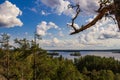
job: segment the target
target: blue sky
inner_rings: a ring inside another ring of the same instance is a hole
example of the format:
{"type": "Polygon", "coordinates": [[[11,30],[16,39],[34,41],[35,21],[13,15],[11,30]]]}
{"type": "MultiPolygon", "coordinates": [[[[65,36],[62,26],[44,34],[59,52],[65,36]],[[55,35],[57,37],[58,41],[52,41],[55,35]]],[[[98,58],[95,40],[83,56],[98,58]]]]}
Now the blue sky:
{"type": "Polygon", "coordinates": [[[83,25],[89,22],[97,15],[97,13],[93,12],[99,8],[98,0],[51,0],[0,0],[0,33],[7,33],[11,35],[11,44],[14,44],[12,40],[16,38],[21,38],[19,39],[26,38],[32,41],[34,32],[37,31],[37,34],[42,35],[43,40],[37,40],[41,47],[45,49],[118,49],[120,46],[120,44],[116,43],[120,41],[120,33],[118,32],[117,25],[114,24],[112,20],[107,18],[105,21],[105,18],[104,18],[91,28],[84,31],[78,34],[74,35],[69,35],[72,30],[69,26],[66,25],[69,23],[71,23],[71,19],[75,14],[74,10],[72,9],[68,9],[67,5],[72,3],[74,4],[79,3],[82,11],[76,21],[76,27],[80,27],[80,25],[83,25]]]}

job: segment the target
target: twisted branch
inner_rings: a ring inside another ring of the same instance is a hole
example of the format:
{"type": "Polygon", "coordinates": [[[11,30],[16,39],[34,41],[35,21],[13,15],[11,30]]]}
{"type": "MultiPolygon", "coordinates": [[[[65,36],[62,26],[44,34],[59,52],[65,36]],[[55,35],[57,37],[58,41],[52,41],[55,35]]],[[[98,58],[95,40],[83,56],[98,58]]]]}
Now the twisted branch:
{"type": "Polygon", "coordinates": [[[73,24],[69,25],[70,26],[76,31],[77,31],[76,27],[74,25],[75,20],[78,16],[80,12],[80,5],[77,4],[76,6],[69,5],[68,8],[73,8],[77,7],[76,10],[76,14],[72,19],[72,23],[73,24]]]}
{"type": "Polygon", "coordinates": [[[97,16],[89,23],[83,26],[79,29],[75,29],[77,28],[73,25],[76,24],[74,22],[75,20],[78,16],[80,12],[80,6],[75,6],[77,7],[76,12],[76,14],[74,18],[72,18],[72,24],[70,25],[74,30],[75,31],[71,33],[71,35],[74,34],[78,33],[86,29],[91,27],[91,26],[95,25],[98,20],[102,19],[102,18],[105,14],[106,13],[109,11],[111,11],[112,8],[113,10],[113,4],[109,4],[111,5],[108,5],[99,10],[99,12],[97,16]]]}

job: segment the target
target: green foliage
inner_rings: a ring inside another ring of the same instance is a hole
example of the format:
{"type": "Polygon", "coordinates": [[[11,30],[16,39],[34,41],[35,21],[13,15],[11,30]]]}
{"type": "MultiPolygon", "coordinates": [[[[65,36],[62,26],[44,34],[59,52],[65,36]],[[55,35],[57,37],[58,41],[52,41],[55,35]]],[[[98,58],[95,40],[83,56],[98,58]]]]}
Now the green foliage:
{"type": "Polygon", "coordinates": [[[19,43],[19,47],[15,48],[16,49],[9,50],[9,48],[5,49],[0,49],[0,80],[2,79],[5,80],[5,79],[10,80],[34,80],[35,77],[36,79],[37,80],[120,80],[120,61],[118,61],[113,58],[107,58],[103,57],[103,58],[96,56],[89,56],[81,57],[78,59],[74,59],[74,63],[72,60],[64,59],[61,54],[59,57],[52,57],[48,55],[47,51],[40,48],[39,49],[39,45],[34,42],[35,41],[29,42],[27,41],[29,40],[23,39],[19,40],[15,40],[18,45],[19,43]]]}
{"type": "MultiPolygon", "coordinates": [[[[6,57],[6,50],[0,49],[0,76],[3,76],[0,79],[5,78],[11,80],[33,80],[34,78],[34,69],[36,72],[36,80],[78,80],[82,77],[80,73],[76,68],[71,60],[64,59],[61,55],[59,58],[53,58],[49,56],[48,56],[46,51],[38,47],[38,45],[32,43],[31,47],[25,48],[24,44],[25,46],[29,45],[30,44],[26,44],[25,39],[24,39],[23,43],[19,44],[19,47],[14,49],[15,50],[10,50],[8,51],[9,55],[9,65],[8,65],[7,66],[6,57]],[[35,56],[35,68],[34,65],[34,54],[35,56]],[[8,67],[9,66],[9,71],[8,72],[6,71],[8,67]],[[6,74],[10,73],[9,74],[9,75],[6,74]]],[[[18,45],[19,41],[19,39],[17,43],[18,45]]],[[[22,41],[21,39],[20,43],[22,41]]]]}
{"type": "Polygon", "coordinates": [[[6,50],[4,50],[0,49],[0,57],[1,55],[0,62],[0,79],[5,78],[9,78],[11,80],[33,80],[34,74],[33,76],[34,66],[34,52],[36,52],[36,58],[35,56],[36,64],[35,62],[36,68],[35,66],[36,72],[36,80],[120,80],[120,74],[119,70],[120,62],[115,60],[113,59],[115,58],[103,58],[95,56],[88,56],[82,57],[78,59],[75,59],[74,62],[71,60],[65,59],[61,56],[57,58],[58,57],[52,57],[48,56],[46,51],[34,46],[30,49],[28,50],[24,50],[22,51],[18,49],[19,50],[9,50],[10,55],[9,56],[9,76],[7,77],[7,73],[6,71],[7,67],[6,58],[5,58],[7,54],[6,55],[6,50]],[[107,64],[108,63],[110,64],[107,64]]]}
{"type": "Polygon", "coordinates": [[[120,66],[120,62],[111,57],[109,58],[107,58],[103,57],[103,58],[96,56],[88,56],[90,55],[83,57],[79,58],[81,59],[77,59],[75,60],[75,64],[80,72],[81,70],[82,72],[82,68],[85,67],[90,71],[92,71],[94,69],[98,71],[99,70],[103,70],[101,69],[107,70],[111,70],[115,73],[118,73],[116,72],[120,73],[120,69],[119,71],[120,66]]]}
{"type": "Polygon", "coordinates": [[[10,37],[7,33],[3,33],[2,35],[1,33],[1,37],[2,37],[0,41],[1,45],[2,48],[7,49],[11,46],[9,46],[9,41],[10,37]]]}
{"type": "Polygon", "coordinates": [[[89,56],[82,57],[78,59],[75,59],[74,62],[76,66],[80,73],[81,71],[85,80],[117,80],[117,79],[119,80],[120,78],[118,73],[120,73],[120,69],[119,71],[120,66],[120,62],[116,60],[113,58],[108,58],[102,57],[104,58],[96,56],[91,56],[87,55],[89,56]],[[116,75],[114,74],[117,73],[116,75]]]}
{"type": "Polygon", "coordinates": [[[120,74],[118,72],[115,76],[115,80],[120,80],[120,74]]]}

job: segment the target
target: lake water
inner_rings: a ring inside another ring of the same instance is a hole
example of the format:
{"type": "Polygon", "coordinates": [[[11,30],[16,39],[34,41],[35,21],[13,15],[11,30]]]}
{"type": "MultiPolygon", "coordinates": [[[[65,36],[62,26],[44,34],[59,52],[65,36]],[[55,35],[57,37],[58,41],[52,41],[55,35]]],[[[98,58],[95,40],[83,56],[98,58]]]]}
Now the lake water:
{"type": "MultiPolygon", "coordinates": [[[[101,57],[114,57],[115,59],[120,61],[120,53],[117,53],[117,52],[112,52],[112,51],[77,51],[77,52],[80,52],[81,53],[81,56],[71,56],[70,54],[75,51],[55,51],[55,52],[58,52],[59,53],[59,55],[62,55],[64,58],[67,58],[67,59],[74,59],[74,58],[78,58],[82,56],[82,57],[87,55],[95,55],[95,56],[101,56],[101,57]]],[[[49,52],[54,52],[54,51],[49,51],[49,52]]],[[[75,52],[76,52],[76,51],[75,52]]]]}

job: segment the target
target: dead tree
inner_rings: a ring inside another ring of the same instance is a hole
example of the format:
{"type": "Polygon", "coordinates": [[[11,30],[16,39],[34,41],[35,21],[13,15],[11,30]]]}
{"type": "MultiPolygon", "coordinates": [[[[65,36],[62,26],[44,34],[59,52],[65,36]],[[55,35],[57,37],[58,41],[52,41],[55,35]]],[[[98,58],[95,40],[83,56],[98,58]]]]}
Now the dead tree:
{"type": "Polygon", "coordinates": [[[105,16],[110,17],[115,21],[117,22],[119,30],[120,30],[120,0],[113,0],[113,2],[109,0],[100,0],[99,4],[100,2],[100,6],[99,9],[95,12],[99,13],[97,15],[92,21],[85,25],[81,25],[83,26],[78,29],[75,27],[75,21],[77,17],[78,17],[80,12],[81,12],[80,8],[80,4],[76,4],[75,6],[71,5],[69,5],[69,8],[74,8],[76,13],[74,17],[73,16],[71,24],[68,25],[72,27],[74,31],[71,33],[70,34],[72,35],[83,31],[86,30],[86,29],[91,27],[97,23],[95,22],[97,22],[103,18],[105,16]],[[114,19],[111,15],[114,15],[115,17],[114,19]]]}

